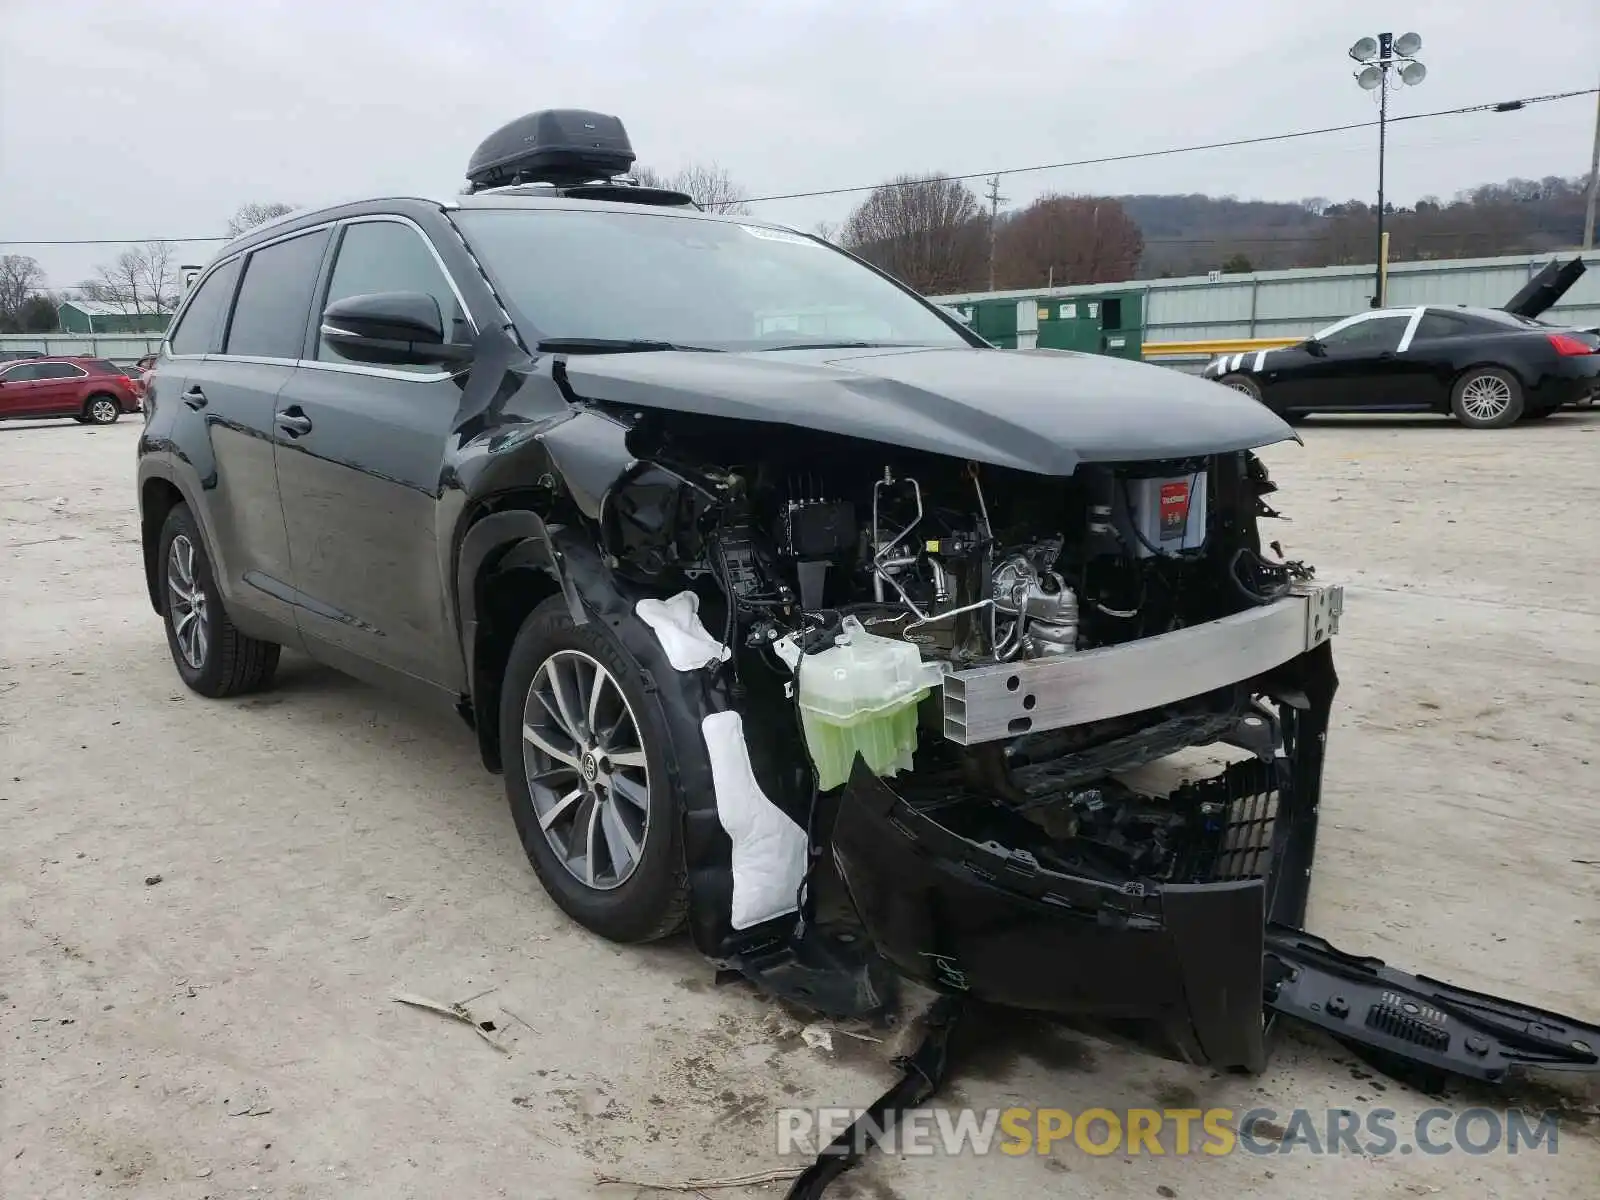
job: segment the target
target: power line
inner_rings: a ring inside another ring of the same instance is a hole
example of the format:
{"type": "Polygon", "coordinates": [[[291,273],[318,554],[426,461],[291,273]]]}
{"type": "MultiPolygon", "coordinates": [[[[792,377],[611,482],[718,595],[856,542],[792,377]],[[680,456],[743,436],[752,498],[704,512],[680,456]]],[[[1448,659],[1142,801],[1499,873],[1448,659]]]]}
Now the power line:
{"type": "MultiPolygon", "coordinates": [[[[1020,167],[932,177],[925,179],[897,180],[872,184],[746,198],[744,203],[823,197],[874,191],[881,187],[903,187],[916,186],[936,179],[963,181],[1076,167],[1107,164],[1293,140],[1374,127],[1380,123],[1376,119],[1319,128],[1205,143],[1020,167]]],[[[1534,104],[1596,94],[1600,88],[1586,88],[1501,102],[1487,103],[1389,118],[1389,124],[1487,111],[1502,112],[1516,111],[1534,104]]]]}
{"type": "Polygon", "coordinates": [[[177,243],[208,243],[225,242],[231,239],[225,236],[219,237],[157,237],[122,239],[108,238],[86,239],[54,239],[8,240],[0,241],[0,245],[13,246],[111,245],[125,245],[156,242],[177,243]]]}
{"type": "MultiPolygon", "coordinates": [[[[1295,140],[1376,127],[1380,122],[1373,120],[1289,132],[1011,168],[912,179],[883,181],[872,184],[750,197],[737,201],[748,204],[864,193],[883,187],[911,187],[937,180],[966,181],[1032,173],[1087,166],[1093,166],[1295,140]]],[[[1600,86],[1536,96],[1391,117],[1389,124],[1482,112],[1512,112],[1537,104],[1598,94],[1600,86]]],[[[214,243],[228,241],[228,237],[142,237],[136,238],[54,239],[20,239],[0,240],[0,246],[124,245],[153,242],[184,243],[214,243]]]]}

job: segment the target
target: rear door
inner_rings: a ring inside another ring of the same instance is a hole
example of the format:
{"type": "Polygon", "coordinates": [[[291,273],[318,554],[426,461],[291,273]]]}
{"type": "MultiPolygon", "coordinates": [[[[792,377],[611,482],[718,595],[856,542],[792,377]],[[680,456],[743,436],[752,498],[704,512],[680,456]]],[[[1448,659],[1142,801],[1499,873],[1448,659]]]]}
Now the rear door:
{"type": "Polygon", "coordinates": [[[355,295],[400,291],[427,293],[438,301],[448,337],[469,342],[475,333],[458,290],[422,228],[400,216],[366,216],[343,224],[307,341],[307,360],[280,397],[277,464],[307,650],[349,670],[348,656],[375,662],[420,680],[459,692],[465,675],[449,612],[443,567],[450,554],[439,528],[444,452],[461,401],[461,377],[435,366],[380,367],[348,361],[320,338],[320,312],[332,301],[355,295]]]}
{"type": "Polygon", "coordinates": [[[198,295],[171,339],[175,356],[162,362],[157,412],[178,412],[177,420],[200,423],[203,435],[178,439],[178,445],[206,447],[211,461],[195,465],[204,494],[208,537],[219,584],[231,609],[246,609],[293,628],[294,619],[290,561],[274,460],[276,396],[294,372],[305,332],[309,303],[330,234],[330,226],[290,234],[249,251],[207,277],[201,289],[217,284],[218,296],[198,295]],[[187,330],[190,319],[217,321],[213,329],[187,330]],[[194,357],[181,352],[204,346],[211,351],[194,357]]]}
{"type": "Polygon", "coordinates": [[[34,416],[75,416],[81,414],[85,392],[84,385],[89,373],[76,364],[65,362],[47,362],[35,364],[35,381],[29,395],[29,402],[34,416]]]}

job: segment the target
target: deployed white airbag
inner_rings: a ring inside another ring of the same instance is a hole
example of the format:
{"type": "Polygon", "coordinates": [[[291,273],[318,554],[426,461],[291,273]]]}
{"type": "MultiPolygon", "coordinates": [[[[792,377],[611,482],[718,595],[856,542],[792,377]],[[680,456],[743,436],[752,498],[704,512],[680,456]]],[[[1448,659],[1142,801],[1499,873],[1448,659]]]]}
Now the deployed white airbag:
{"type": "Polygon", "coordinates": [[[740,714],[731,710],[710,714],[703,719],[702,728],[708,750],[719,819],[732,843],[731,863],[733,880],[731,922],[734,929],[745,929],[797,909],[796,895],[806,870],[807,833],[763,793],[753,772],[740,714]]]}
{"type": "Polygon", "coordinates": [[[686,590],[664,601],[648,599],[637,601],[635,614],[654,631],[674,669],[680,672],[697,670],[713,662],[727,660],[732,652],[708,632],[698,617],[699,598],[696,593],[686,590]]]}

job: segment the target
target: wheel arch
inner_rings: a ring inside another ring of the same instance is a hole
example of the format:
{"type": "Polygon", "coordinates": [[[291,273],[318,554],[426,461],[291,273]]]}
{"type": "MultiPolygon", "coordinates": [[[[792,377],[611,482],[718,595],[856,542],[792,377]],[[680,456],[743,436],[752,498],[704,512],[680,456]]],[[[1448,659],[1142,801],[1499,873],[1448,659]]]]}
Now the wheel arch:
{"type": "Polygon", "coordinates": [[[1473,372],[1488,369],[1497,369],[1511,374],[1523,388],[1525,393],[1537,386],[1538,378],[1530,373],[1526,366],[1508,359],[1496,358],[1477,358],[1456,369],[1450,377],[1449,384],[1452,396],[1456,386],[1468,375],[1473,372]]]}
{"type": "Polygon", "coordinates": [[[532,509],[516,508],[483,515],[467,529],[460,542],[454,579],[454,605],[467,679],[466,712],[477,736],[481,758],[486,768],[497,773],[502,767],[498,713],[502,680],[512,644],[524,620],[537,606],[554,595],[563,595],[575,623],[584,624],[589,618],[568,565],[577,548],[566,527],[549,525],[532,509]]]}
{"type": "Polygon", "coordinates": [[[139,504],[141,519],[141,545],[148,595],[152,608],[159,614],[164,612],[159,591],[159,549],[161,530],[169,513],[180,504],[187,504],[193,512],[196,508],[176,481],[164,475],[153,474],[140,481],[139,504]]]}

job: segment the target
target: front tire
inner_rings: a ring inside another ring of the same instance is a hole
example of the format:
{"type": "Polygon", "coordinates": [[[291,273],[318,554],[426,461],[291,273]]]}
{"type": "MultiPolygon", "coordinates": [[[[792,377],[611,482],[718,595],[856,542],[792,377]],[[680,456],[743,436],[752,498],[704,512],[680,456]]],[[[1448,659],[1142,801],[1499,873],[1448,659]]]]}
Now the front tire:
{"type": "Polygon", "coordinates": [[[1497,429],[1511,425],[1523,415],[1525,403],[1524,390],[1516,376],[1501,367],[1473,367],[1459,375],[1452,389],[1451,402],[1452,412],[1460,423],[1472,428],[1497,429]]]}
{"type": "Polygon", "coordinates": [[[168,513],[159,538],[159,591],[170,650],[179,675],[190,689],[208,698],[223,698],[263,688],[270,682],[278,664],[281,646],[243,635],[228,618],[198,526],[187,504],[178,504],[168,513]]]}
{"type": "Polygon", "coordinates": [[[1247,395],[1259,402],[1263,402],[1263,393],[1259,383],[1249,375],[1234,373],[1220,377],[1219,381],[1222,385],[1247,395]]]}
{"type": "Polygon", "coordinates": [[[113,425],[121,415],[120,405],[114,397],[102,393],[91,396],[86,400],[83,415],[86,422],[98,425],[113,425]]]}
{"type": "Polygon", "coordinates": [[[669,735],[653,695],[645,690],[641,670],[629,652],[597,619],[576,626],[561,595],[538,606],[525,622],[510,651],[501,694],[501,741],[507,798],[524,850],[548,894],[575,921],[613,942],[636,943],[665,938],[683,926],[688,901],[681,814],[669,735]]]}

